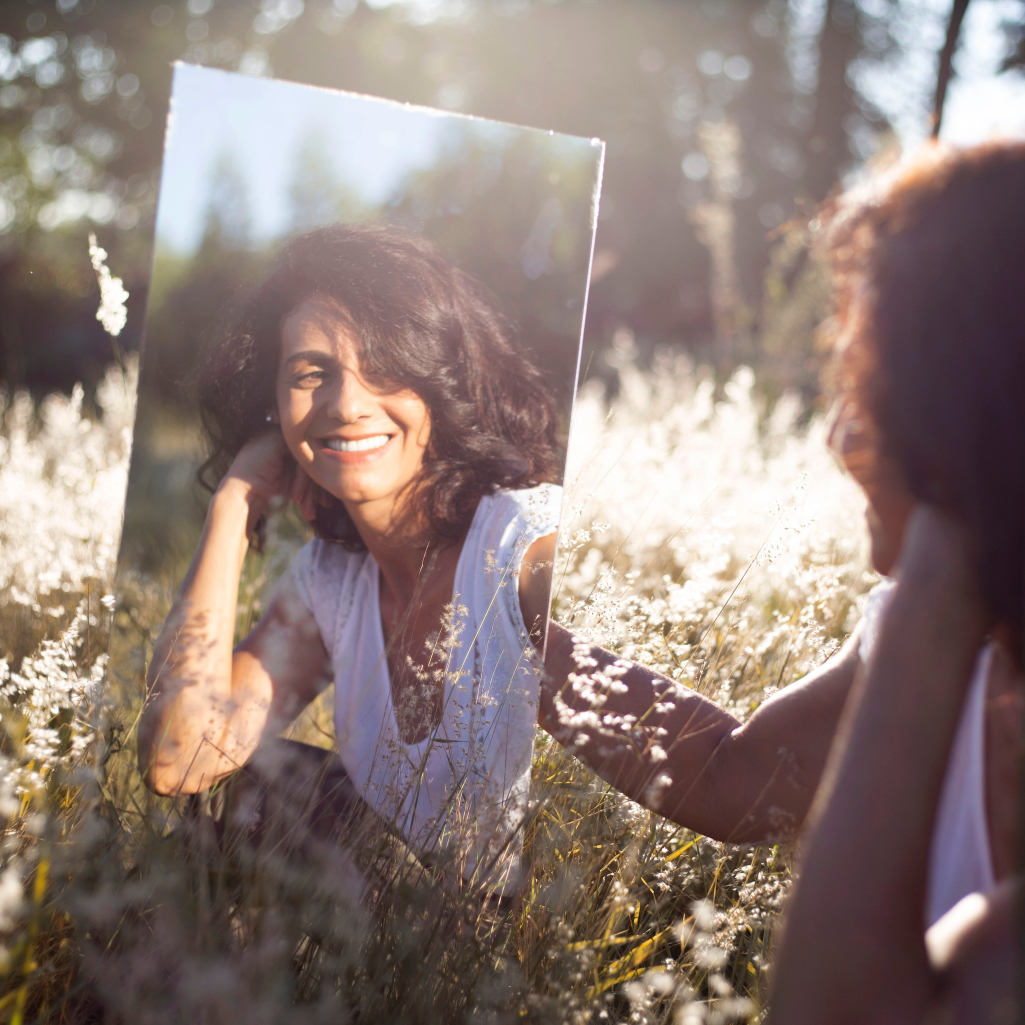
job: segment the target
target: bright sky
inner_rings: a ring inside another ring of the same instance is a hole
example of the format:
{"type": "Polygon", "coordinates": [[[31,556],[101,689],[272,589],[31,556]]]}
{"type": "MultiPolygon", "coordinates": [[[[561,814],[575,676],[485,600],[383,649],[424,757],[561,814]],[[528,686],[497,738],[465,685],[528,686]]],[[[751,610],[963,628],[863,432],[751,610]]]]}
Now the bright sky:
{"type": "MultiPolygon", "coordinates": [[[[956,144],[972,144],[997,135],[1025,136],[1025,76],[1017,72],[997,73],[1007,46],[1001,22],[1021,20],[1022,8],[1019,0],[975,0],[968,6],[954,63],[955,75],[948,90],[940,137],[956,144]]],[[[915,147],[926,137],[935,84],[938,53],[943,44],[952,0],[901,0],[893,30],[902,51],[900,60],[884,65],[867,65],[855,70],[857,86],[881,109],[895,127],[906,150],[915,147]]]]}
{"type": "Polygon", "coordinates": [[[297,147],[312,130],[321,134],[326,150],[343,180],[359,189],[371,204],[387,199],[410,171],[432,164],[456,115],[439,114],[396,103],[328,90],[229,73],[181,63],[175,67],[170,123],[166,142],[156,229],[159,241],[185,253],[194,250],[202,238],[212,168],[222,153],[229,152],[246,178],[253,231],[256,238],[273,238],[288,229],[288,189],[294,175],[297,147]]]}
{"type": "Polygon", "coordinates": [[[955,67],[958,74],[948,95],[941,136],[952,141],[969,143],[981,141],[996,133],[1025,137],[1025,75],[1019,72],[1010,72],[998,75],[997,70],[1005,55],[1005,42],[1000,27],[1002,20],[1018,21],[1023,15],[1020,0],[979,0],[969,6],[963,29],[965,33],[964,46],[955,59],[955,67]]]}

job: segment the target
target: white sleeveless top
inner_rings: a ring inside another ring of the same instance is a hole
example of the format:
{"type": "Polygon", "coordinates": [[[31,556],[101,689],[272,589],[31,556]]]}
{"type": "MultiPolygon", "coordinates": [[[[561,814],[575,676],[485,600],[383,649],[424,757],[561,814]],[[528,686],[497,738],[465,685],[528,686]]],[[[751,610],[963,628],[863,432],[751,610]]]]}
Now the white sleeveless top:
{"type": "MultiPolygon", "coordinates": [[[[980,651],[976,659],[957,730],[950,752],[934,824],[929,857],[926,898],[926,927],[931,926],[967,895],[986,892],[995,886],[986,812],[985,713],[992,648],[988,643],[980,651]]],[[[895,581],[885,580],[871,591],[863,619],[859,656],[866,665],[875,644],[882,618],[892,596],[895,581]]]]}
{"type": "Polygon", "coordinates": [[[368,552],[353,552],[317,538],[304,547],[291,566],[298,593],[315,618],[334,671],[336,736],[341,760],[362,797],[421,854],[443,850],[455,856],[463,876],[500,893],[518,886],[521,840],[517,833],[526,810],[541,664],[528,635],[519,605],[518,580],[523,555],[533,541],[557,531],[562,488],[543,484],[530,490],[496,492],[480,500],[457,562],[453,589],[454,618],[440,721],[423,742],[408,744],[401,739],[394,712],[379,604],[379,568],[368,552]]]}

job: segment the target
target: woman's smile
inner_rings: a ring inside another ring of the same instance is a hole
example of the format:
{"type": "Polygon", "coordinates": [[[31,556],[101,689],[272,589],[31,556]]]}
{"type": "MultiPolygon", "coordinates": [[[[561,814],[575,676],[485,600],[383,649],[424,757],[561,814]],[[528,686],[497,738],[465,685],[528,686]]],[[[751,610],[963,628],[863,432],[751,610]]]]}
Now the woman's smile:
{"type": "Polygon", "coordinates": [[[319,439],[317,443],[327,456],[336,458],[347,464],[368,463],[384,457],[386,447],[396,438],[398,434],[379,433],[354,438],[338,437],[327,437],[319,439]]]}

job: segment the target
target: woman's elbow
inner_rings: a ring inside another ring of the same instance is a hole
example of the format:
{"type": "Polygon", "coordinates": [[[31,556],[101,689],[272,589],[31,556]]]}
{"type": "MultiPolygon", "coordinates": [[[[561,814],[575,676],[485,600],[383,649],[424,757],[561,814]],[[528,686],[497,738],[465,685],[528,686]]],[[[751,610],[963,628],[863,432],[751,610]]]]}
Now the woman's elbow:
{"type": "Polygon", "coordinates": [[[137,762],[141,778],[148,789],[161,796],[171,796],[194,793],[203,788],[195,784],[195,766],[183,762],[180,743],[158,722],[147,722],[145,717],[140,723],[137,747],[137,762]]]}
{"type": "Polygon", "coordinates": [[[191,773],[181,771],[176,765],[162,765],[155,761],[144,765],[140,758],[140,773],[146,787],[159,796],[172,797],[197,793],[204,788],[201,778],[191,773]]]}
{"type": "Polygon", "coordinates": [[[780,779],[779,752],[776,758],[768,758],[753,745],[742,726],[723,722],[716,737],[708,737],[711,752],[700,758],[700,769],[682,773],[670,761],[666,771],[670,782],[665,788],[658,810],[673,821],[720,842],[735,844],[775,844],[792,839],[802,826],[803,815],[795,814],[792,797],[780,779]]]}
{"type": "Polygon", "coordinates": [[[145,786],[151,791],[161,796],[172,796],[183,791],[180,786],[185,782],[180,772],[175,771],[176,767],[160,758],[158,749],[153,745],[144,743],[141,736],[137,752],[137,762],[140,775],[145,786]]]}
{"type": "Polygon", "coordinates": [[[176,778],[171,774],[157,770],[150,766],[143,770],[140,764],[140,769],[143,781],[147,789],[160,796],[173,796],[182,792],[176,784],[180,784],[181,780],[176,778]]]}

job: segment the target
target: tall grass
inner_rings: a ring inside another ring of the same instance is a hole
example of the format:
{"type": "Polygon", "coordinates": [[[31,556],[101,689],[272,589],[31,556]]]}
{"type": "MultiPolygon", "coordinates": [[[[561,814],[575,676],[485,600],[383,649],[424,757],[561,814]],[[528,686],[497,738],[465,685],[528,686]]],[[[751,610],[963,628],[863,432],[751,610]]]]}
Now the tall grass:
{"type": "MultiPolygon", "coordinates": [[[[198,801],[157,799],[141,785],[133,752],[148,634],[167,608],[176,570],[126,574],[114,609],[115,555],[127,466],[134,376],[112,371],[98,394],[101,417],[86,416],[79,393],[33,406],[23,395],[4,400],[0,447],[0,817],[1,1014],[10,1021],[248,1022],[391,1021],[725,1022],[762,1016],[772,929],[791,877],[788,849],[728,847],[693,834],[628,801],[539,733],[524,846],[528,882],[511,906],[498,906],[471,888],[438,878],[381,837],[368,835],[348,845],[356,870],[370,881],[365,899],[354,901],[337,850],[302,859],[288,856],[287,841],[231,848],[214,841],[198,801]],[[112,630],[117,673],[108,673],[105,653],[112,630]]],[[[766,695],[804,675],[843,642],[868,584],[858,496],[827,457],[819,418],[798,426],[799,404],[785,395],[770,412],[760,406],[749,370],[737,371],[721,399],[685,359],[663,354],[649,373],[623,361],[615,399],[591,383],[580,396],[571,443],[568,496],[555,581],[554,616],[578,631],[707,694],[745,719],[766,695]]],[[[243,588],[243,631],[275,566],[254,560],[243,588]]],[[[322,709],[295,727],[303,738],[331,746],[330,712],[322,709]]]]}

